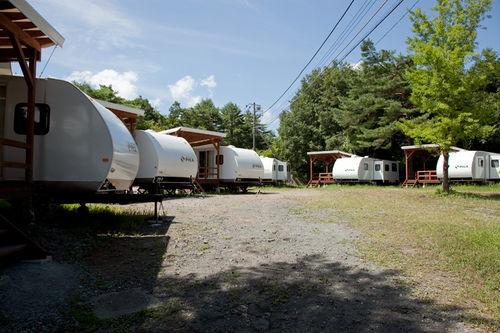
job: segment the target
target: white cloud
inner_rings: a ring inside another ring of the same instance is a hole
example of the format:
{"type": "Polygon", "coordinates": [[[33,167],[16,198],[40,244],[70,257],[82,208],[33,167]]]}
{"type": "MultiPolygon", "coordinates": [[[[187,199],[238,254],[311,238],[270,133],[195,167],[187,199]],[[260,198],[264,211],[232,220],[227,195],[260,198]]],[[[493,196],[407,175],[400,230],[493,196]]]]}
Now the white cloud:
{"type": "Polygon", "coordinates": [[[97,88],[101,85],[111,85],[120,97],[127,99],[133,99],[138,97],[138,90],[134,83],[138,80],[138,74],[132,71],[121,73],[110,69],[106,69],[95,74],[90,71],[81,71],[83,72],[73,71],[68,77],[64,78],[69,81],[85,82],[89,83],[92,87],[97,88]]]}
{"type": "Polygon", "coordinates": [[[209,96],[212,97],[213,93],[212,88],[215,88],[216,86],[214,75],[211,75],[206,78],[201,80],[198,83],[191,75],[187,75],[182,78],[172,85],[167,85],[171,96],[174,101],[178,101],[185,104],[189,107],[191,107],[202,101],[203,96],[194,93],[195,89],[199,86],[207,87],[209,92],[209,96]]]}
{"type": "Polygon", "coordinates": [[[352,64],[354,63],[349,64],[350,67],[355,70],[361,70],[362,68],[363,62],[361,59],[359,62],[352,64]]]}
{"type": "Polygon", "coordinates": [[[201,80],[200,84],[201,86],[205,86],[210,89],[215,88],[217,84],[215,80],[215,79],[214,75],[211,75],[206,78],[202,80],[201,80]]]}
{"type": "Polygon", "coordinates": [[[136,46],[141,35],[141,29],[136,19],[128,15],[120,8],[122,4],[111,1],[89,0],[84,1],[72,0],[60,1],[62,0],[34,0],[34,7],[39,7],[54,13],[58,13],[57,17],[65,19],[57,19],[56,22],[62,25],[60,29],[70,35],[72,41],[78,38],[80,43],[82,39],[94,47],[101,49],[128,48],[132,46],[136,46]]]}
{"type": "Polygon", "coordinates": [[[156,98],[152,100],[150,100],[150,103],[153,107],[158,108],[162,103],[161,99],[160,98],[156,98]]]}

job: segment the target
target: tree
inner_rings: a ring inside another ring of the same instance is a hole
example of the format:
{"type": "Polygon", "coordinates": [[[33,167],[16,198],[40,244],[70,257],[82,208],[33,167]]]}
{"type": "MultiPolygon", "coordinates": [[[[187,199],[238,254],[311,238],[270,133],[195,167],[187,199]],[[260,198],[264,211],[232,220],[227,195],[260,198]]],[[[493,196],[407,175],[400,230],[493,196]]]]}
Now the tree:
{"type": "Polygon", "coordinates": [[[227,136],[223,140],[224,145],[231,145],[239,146],[243,135],[247,134],[242,131],[242,126],[244,122],[244,117],[240,108],[236,104],[232,103],[227,103],[220,111],[220,115],[222,123],[221,129],[225,132],[227,136]]]}
{"type": "Polygon", "coordinates": [[[351,151],[361,155],[369,155],[381,158],[395,159],[400,153],[400,144],[405,138],[398,125],[401,117],[414,118],[415,108],[407,100],[410,94],[410,89],[408,83],[403,77],[404,72],[410,61],[405,56],[394,56],[394,51],[382,50],[377,52],[372,41],[368,40],[361,44],[362,58],[360,68],[356,70],[348,77],[349,89],[347,96],[340,96],[340,107],[335,110],[336,118],[339,124],[343,129],[345,140],[342,149],[351,151]]]}
{"type": "Polygon", "coordinates": [[[411,13],[414,36],[407,39],[408,48],[414,65],[407,70],[405,76],[412,89],[410,100],[426,115],[426,119],[401,121],[401,128],[409,136],[415,139],[417,143],[430,142],[438,144],[444,159],[443,172],[443,190],[449,193],[448,169],[449,148],[466,138],[485,138],[495,128],[489,122],[490,107],[483,102],[477,89],[473,71],[469,69],[474,57],[474,51],[477,45],[476,38],[480,23],[491,6],[492,0],[440,0],[432,9],[437,14],[431,18],[418,9],[411,13]]]}

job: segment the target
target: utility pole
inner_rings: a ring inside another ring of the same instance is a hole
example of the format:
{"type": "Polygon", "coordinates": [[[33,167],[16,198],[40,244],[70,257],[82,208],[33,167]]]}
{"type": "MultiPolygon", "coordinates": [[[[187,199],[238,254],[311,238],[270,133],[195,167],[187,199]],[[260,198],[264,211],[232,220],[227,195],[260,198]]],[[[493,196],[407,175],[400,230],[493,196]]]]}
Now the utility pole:
{"type": "Polygon", "coordinates": [[[256,151],[256,125],[257,121],[256,112],[261,110],[261,106],[255,103],[255,102],[247,105],[247,108],[251,106],[253,106],[253,146],[253,150],[256,151]]]}

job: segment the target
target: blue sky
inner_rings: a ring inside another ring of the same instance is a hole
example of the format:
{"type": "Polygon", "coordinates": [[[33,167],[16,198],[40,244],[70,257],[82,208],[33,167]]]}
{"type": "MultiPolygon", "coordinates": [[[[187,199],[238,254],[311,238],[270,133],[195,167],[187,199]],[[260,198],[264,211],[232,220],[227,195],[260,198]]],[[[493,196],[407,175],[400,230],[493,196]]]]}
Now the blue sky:
{"type": "MultiPolygon", "coordinates": [[[[242,108],[249,103],[256,102],[265,110],[281,95],[316,50],[350,3],[350,0],[171,0],[147,0],[141,1],[119,0],[29,0],[27,1],[66,38],[63,48],[56,49],[42,76],[89,82],[96,87],[100,84],[111,84],[124,98],[133,98],[140,95],[148,99],[165,115],[173,101],[177,100],[184,106],[190,106],[204,98],[211,98],[218,107],[232,101],[242,108]]],[[[399,1],[395,0],[356,0],[350,10],[317,57],[303,74],[309,73],[315,66],[327,64],[354,36],[373,13],[385,2],[384,6],[354,41],[339,57],[340,58],[386,14],[399,1]],[[328,52],[354,15],[360,8],[367,8],[366,15],[344,41],[328,52]]],[[[478,38],[480,48],[490,47],[499,52],[500,6],[494,2],[491,18],[482,23],[488,30],[480,30],[478,38]]],[[[376,47],[406,52],[405,38],[411,33],[407,16],[378,43],[376,47]]],[[[417,0],[405,0],[370,36],[376,42],[390,29],[417,0]]],[[[263,114],[263,122],[273,121],[299,87],[300,79],[276,106],[263,114]]],[[[45,49],[38,67],[38,75],[46,64],[53,49],[45,49]]],[[[428,12],[434,1],[419,0],[417,6],[428,12]]],[[[360,57],[358,49],[344,60],[356,64],[360,57]]],[[[275,120],[269,127],[275,130],[280,124],[275,120]]],[[[13,72],[21,72],[15,66],[13,72]]]]}

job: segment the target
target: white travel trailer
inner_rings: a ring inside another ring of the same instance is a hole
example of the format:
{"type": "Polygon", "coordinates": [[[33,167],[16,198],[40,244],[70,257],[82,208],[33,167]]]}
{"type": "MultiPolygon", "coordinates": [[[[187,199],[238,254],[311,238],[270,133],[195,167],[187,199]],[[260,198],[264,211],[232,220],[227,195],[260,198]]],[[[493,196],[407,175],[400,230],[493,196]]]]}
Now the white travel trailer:
{"type": "Polygon", "coordinates": [[[278,159],[278,165],[277,182],[280,183],[286,183],[291,181],[291,175],[290,166],[287,162],[279,161],[278,159]]]}
{"type": "MultiPolygon", "coordinates": [[[[123,123],[111,112],[85,94],[71,83],[55,79],[36,79],[36,97],[33,178],[34,182],[49,190],[94,193],[98,191],[126,190],[130,188],[139,168],[139,154],[137,146],[132,136],[123,123]]],[[[25,141],[26,136],[27,92],[26,84],[23,77],[4,75],[0,75],[0,137],[18,141],[25,141]]],[[[1,153],[3,161],[25,163],[25,150],[4,145],[1,153]]],[[[3,167],[2,180],[24,180],[24,169],[3,167]]]]}
{"type": "Polygon", "coordinates": [[[397,161],[385,160],[374,160],[374,167],[373,180],[378,183],[395,183],[393,184],[399,183],[399,167],[397,161]]]}
{"type": "MultiPolygon", "coordinates": [[[[468,181],[477,182],[500,181],[500,165],[499,167],[500,154],[480,151],[472,151],[463,150],[455,152],[449,152],[449,161],[448,174],[450,181],[468,181]]],[[[436,174],[439,179],[443,179],[443,156],[441,155],[438,160],[436,167],[436,174]]]]}
{"type": "Polygon", "coordinates": [[[373,181],[374,175],[374,159],[369,157],[364,157],[353,155],[352,157],[344,158],[340,158],[335,161],[332,172],[332,176],[335,181],[339,183],[346,182],[369,182],[373,181]]]}
{"type": "Polygon", "coordinates": [[[262,180],[263,183],[268,184],[273,184],[277,183],[278,175],[278,170],[279,162],[277,159],[268,157],[260,156],[260,158],[262,162],[264,170],[264,174],[262,180]]]}
{"type": "Polygon", "coordinates": [[[239,187],[244,190],[249,186],[256,186],[261,184],[261,181],[264,176],[264,168],[261,160],[255,151],[248,149],[239,148],[232,146],[220,146],[220,152],[219,159],[216,158],[216,148],[212,145],[206,145],[193,148],[196,154],[199,162],[199,166],[198,179],[217,179],[217,175],[216,171],[217,167],[216,163],[220,164],[220,185],[224,187],[233,188],[239,187]]]}
{"type": "Polygon", "coordinates": [[[134,136],[138,146],[140,155],[140,164],[135,183],[141,188],[156,192],[162,189],[192,188],[198,169],[198,160],[192,148],[184,138],[158,133],[152,130],[135,130],[134,136]]]}

